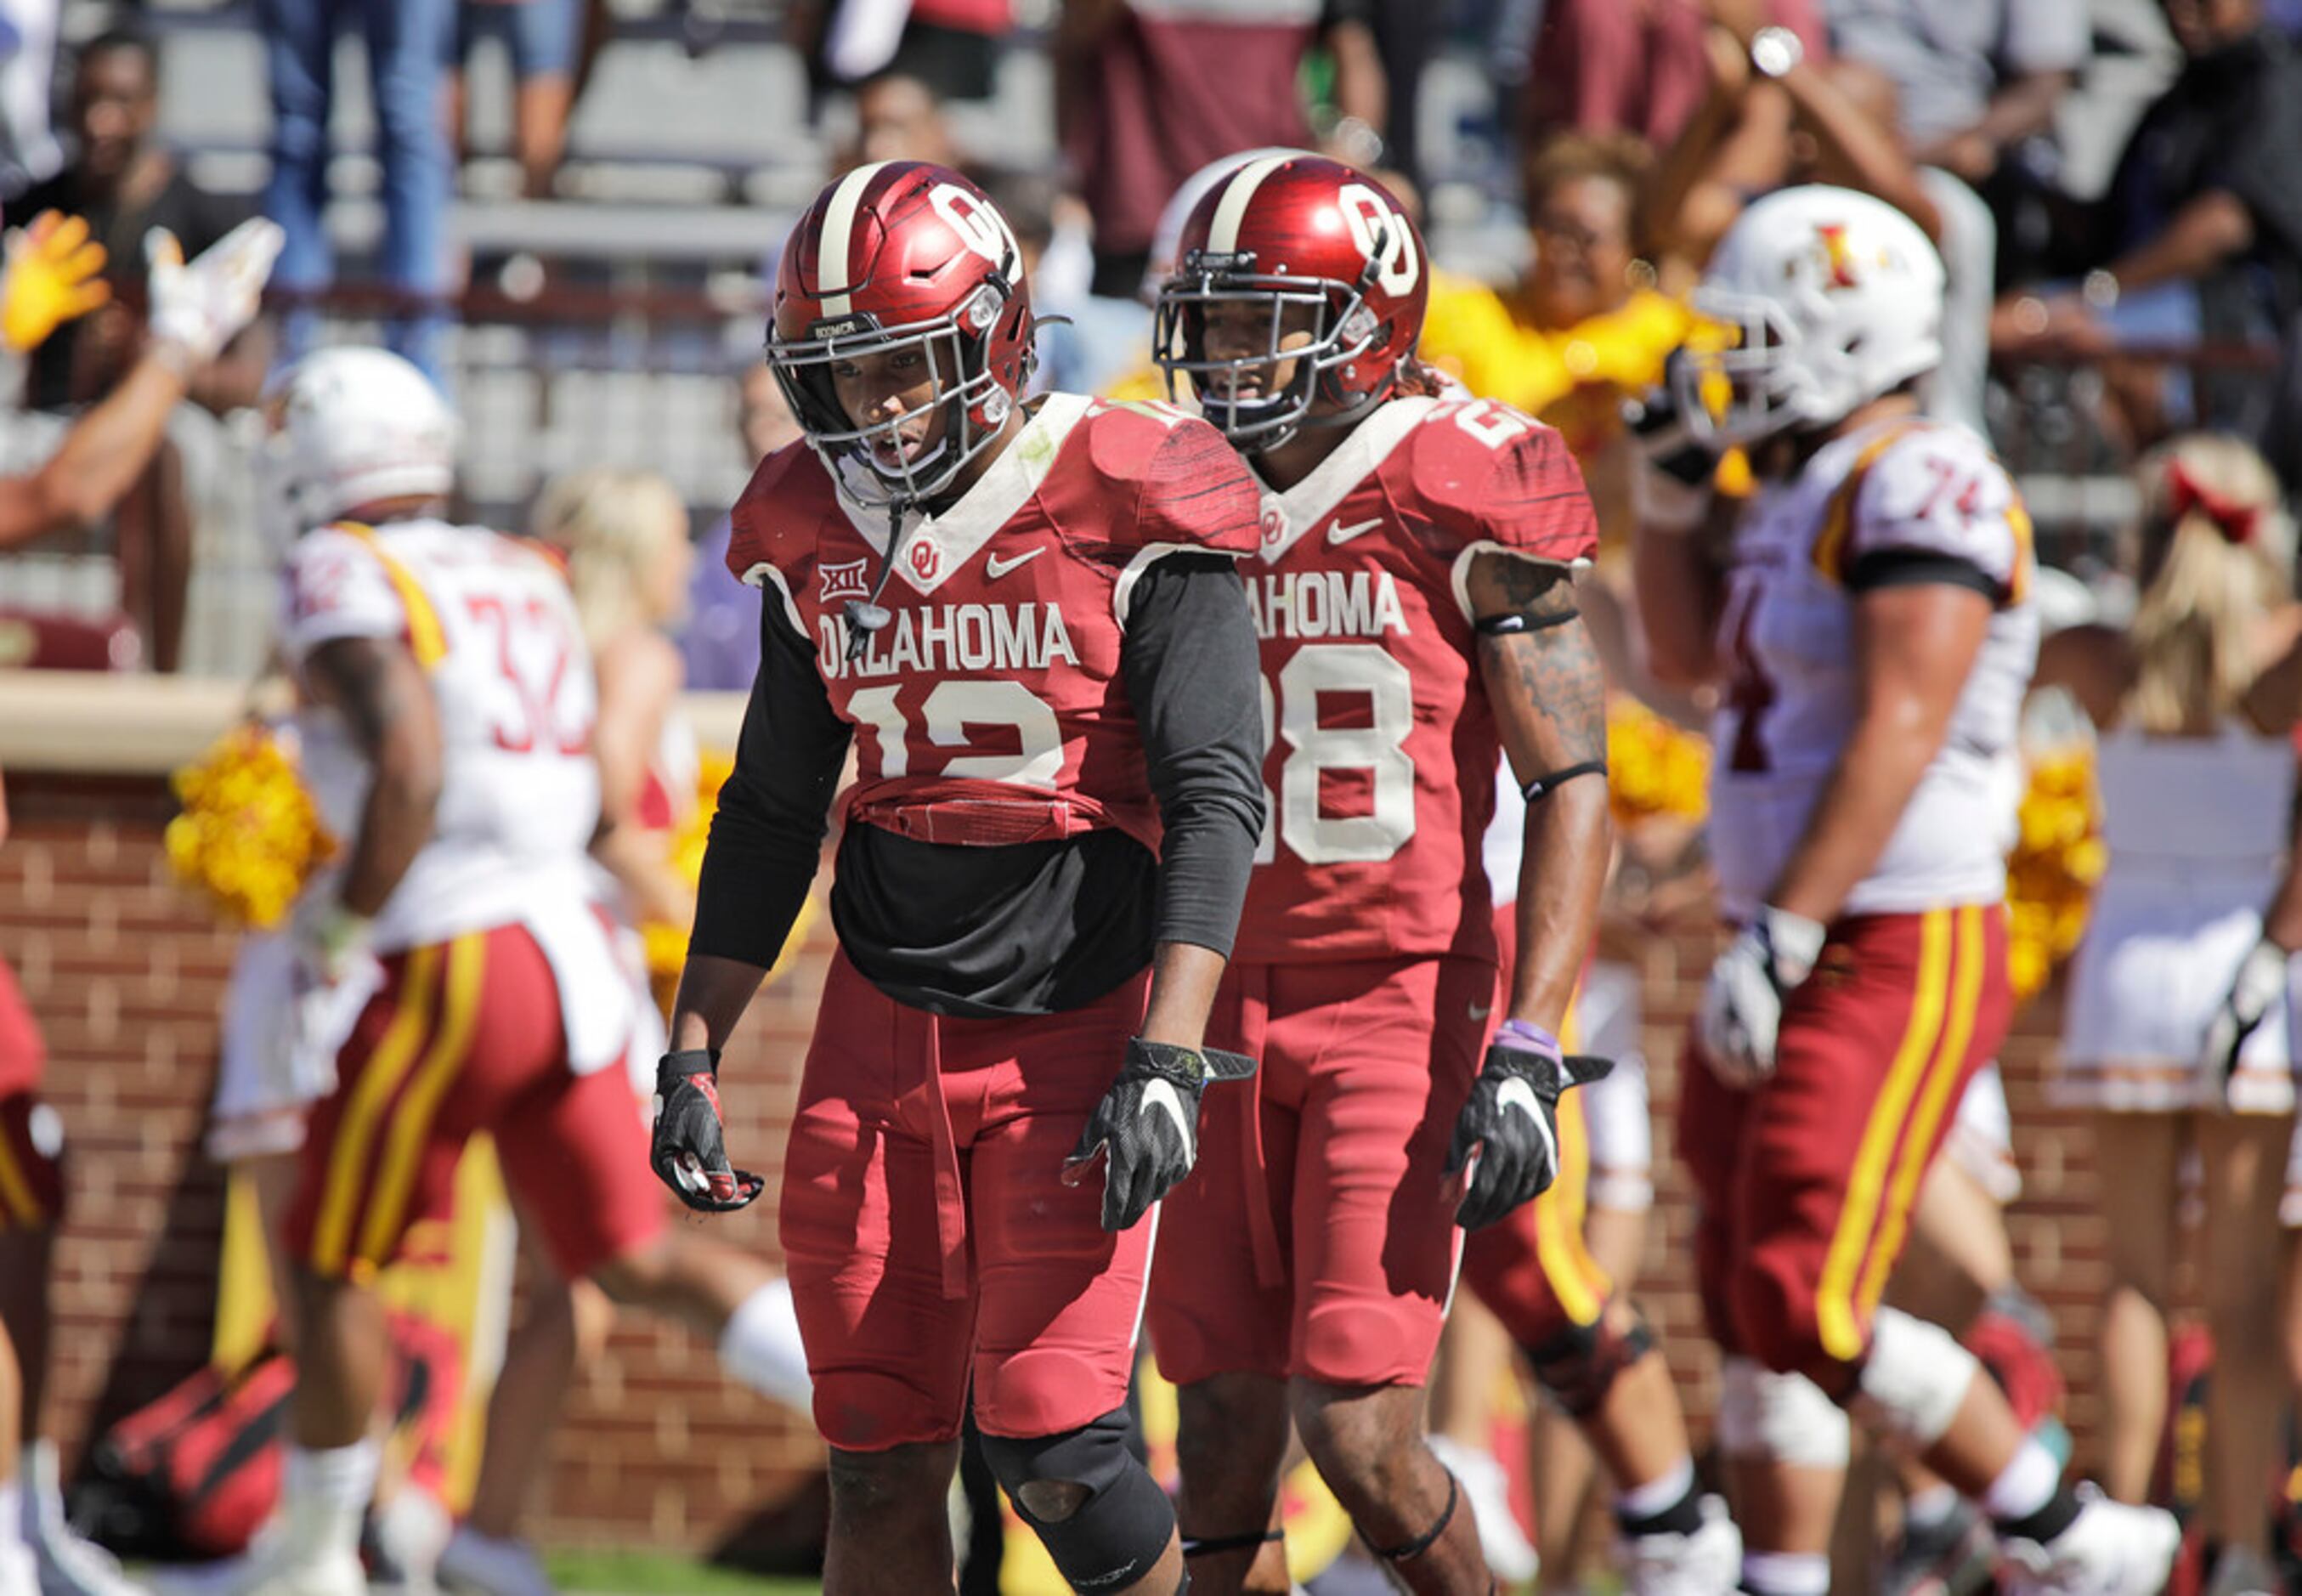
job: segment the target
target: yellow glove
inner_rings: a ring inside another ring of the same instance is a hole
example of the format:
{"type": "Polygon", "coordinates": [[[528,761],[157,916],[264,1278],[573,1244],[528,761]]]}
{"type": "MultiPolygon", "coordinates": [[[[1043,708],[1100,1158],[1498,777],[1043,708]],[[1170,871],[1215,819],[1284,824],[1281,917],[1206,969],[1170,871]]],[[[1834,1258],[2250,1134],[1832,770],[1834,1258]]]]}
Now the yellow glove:
{"type": "Polygon", "coordinates": [[[43,343],[58,326],[89,313],[110,300],[111,287],[98,277],[108,259],[105,247],[92,240],[85,220],[50,210],[37,216],[28,229],[7,235],[4,283],[0,281],[0,335],[13,350],[27,350],[43,343]]]}

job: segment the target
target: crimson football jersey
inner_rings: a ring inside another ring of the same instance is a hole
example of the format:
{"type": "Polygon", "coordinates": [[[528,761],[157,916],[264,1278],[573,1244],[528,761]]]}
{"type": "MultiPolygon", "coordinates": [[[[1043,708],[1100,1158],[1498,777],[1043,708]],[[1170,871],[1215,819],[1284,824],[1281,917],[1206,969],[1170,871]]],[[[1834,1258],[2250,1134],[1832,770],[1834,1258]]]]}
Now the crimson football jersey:
{"type": "Polygon", "coordinates": [[[1151,564],[1178,551],[1241,557],[1256,545],[1259,508],[1254,482],[1228,444],[1210,425],[1166,405],[1121,405],[1059,393],[1047,398],[975,485],[940,515],[911,519],[880,601],[892,617],[851,660],[844,606],[867,597],[889,536],[888,515],[852,504],[802,442],[765,459],[735,508],[728,566],[739,578],[769,590],[766,604],[810,643],[834,711],[858,729],[858,776],[847,817],[925,842],[991,845],[1044,840],[1114,827],[1156,848],[1160,824],[1120,663],[1131,592],[1151,564]]]}
{"type": "Polygon", "coordinates": [[[1589,561],[1597,548],[1595,519],[1577,466],[1557,433],[1494,401],[1399,398],[1381,405],[1306,478],[1285,492],[1265,492],[1260,547],[1241,567],[1261,644],[1269,814],[1233,957],[1277,963],[1449,953],[1492,960],[1497,954],[1481,842],[1492,813],[1500,741],[1479,676],[1466,583],[1474,557],[1492,550],[1573,567],[1589,561]]]}

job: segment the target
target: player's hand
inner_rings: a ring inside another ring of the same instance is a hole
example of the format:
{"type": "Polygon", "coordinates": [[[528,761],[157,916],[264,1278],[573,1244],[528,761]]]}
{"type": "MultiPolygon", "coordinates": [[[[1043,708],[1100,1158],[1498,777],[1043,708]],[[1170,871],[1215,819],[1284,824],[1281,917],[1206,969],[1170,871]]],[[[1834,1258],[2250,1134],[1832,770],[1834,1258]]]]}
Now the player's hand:
{"type": "Polygon", "coordinates": [[[1251,1058],[1211,1048],[1195,1048],[1130,1038],[1121,1072],[1090,1115],[1077,1147],[1064,1163],[1062,1178],[1066,1185],[1077,1185],[1085,1178],[1099,1153],[1105,1158],[1102,1228],[1114,1233],[1128,1230],[1190,1172],[1196,1160],[1197,1113],[1203,1091],[1210,1080],[1248,1079],[1256,1068],[1251,1058]]]}
{"type": "Polygon", "coordinates": [[[1721,1082],[1742,1090],[1757,1086],[1773,1075],[1777,1063],[1777,1044],[1784,1000],[1811,972],[1825,942],[1826,928],[1815,920],[1767,905],[1746,925],[1712,966],[1702,1001],[1698,1030],[1707,1064],[1721,1082]]]}
{"type": "Polygon", "coordinates": [[[2206,1027],[2203,1054],[2220,1098],[2225,1102],[2238,1067],[2239,1055],[2246,1041],[2287,994],[2290,953],[2265,937],[2242,960],[2231,986],[2206,1027]]]}
{"type": "Polygon", "coordinates": [[[372,960],[373,920],[346,908],[340,902],[331,899],[310,905],[296,916],[291,933],[300,988],[308,989],[328,988],[340,985],[372,960]]]}
{"type": "Polygon", "coordinates": [[[1634,480],[1634,501],[1641,524],[1664,532],[1684,533],[1699,528],[1710,499],[1711,482],[1718,465],[1716,455],[1690,432],[1678,401],[1676,368],[1686,360],[1684,349],[1670,355],[1661,384],[1642,396],[1624,400],[1623,416],[1641,460],[1634,480]]]}
{"type": "Polygon", "coordinates": [[[707,1214],[735,1211],[750,1205],[764,1188],[761,1177],[732,1168],[725,1148],[723,1121],[716,1088],[717,1053],[704,1048],[668,1053],[658,1063],[651,1162],[659,1177],[690,1209],[707,1214]]]}
{"type": "Polygon", "coordinates": [[[1604,1078],[1613,1067],[1610,1060],[1563,1054],[1557,1039],[1536,1025],[1506,1021],[1487,1052],[1483,1066],[1457,1121],[1444,1169],[1450,1177],[1468,1167],[1471,1172],[1455,1217],[1465,1229],[1477,1229],[1494,1222],[1547,1189],[1556,1180],[1560,1167],[1557,1128],[1557,1105],[1566,1090],[1604,1078]]]}
{"type": "Polygon", "coordinates": [[[285,238],[276,223],[256,217],[238,226],[187,265],[180,244],[169,231],[156,227],[146,234],[151,333],[156,342],[179,349],[194,365],[208,363],[256,314],[262,292],[285,238]]]}
{"type": "Polygon", "coordinates": [[[95,310],[111,298],[110,286],[99,276],[108,259],[104,245],[92,240],[85,220],[50,210],[39,214],[27,228],[6,235],[4,286],[0,286],[0,335],[13,349],[28,350],[44,342],[57,327],[95,310]]]}

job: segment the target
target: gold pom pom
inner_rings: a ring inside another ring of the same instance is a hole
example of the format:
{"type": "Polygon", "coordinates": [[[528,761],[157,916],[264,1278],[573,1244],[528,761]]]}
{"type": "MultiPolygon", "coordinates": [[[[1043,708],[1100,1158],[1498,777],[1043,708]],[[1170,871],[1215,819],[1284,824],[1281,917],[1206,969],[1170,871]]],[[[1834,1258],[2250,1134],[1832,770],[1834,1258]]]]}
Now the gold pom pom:
{"type": "Polygon", "coordinates": [[[312,874],[333,858],[339,849],[303,780],[292,743],[274,728],[247,722],[224,734],[195,761],[172,772],[172,785],[182,809],[165,828],[164,849],[172,872],[182,881],[203,891],[220,912],[237,924],[267,929],[280,923],[312,874]]]}

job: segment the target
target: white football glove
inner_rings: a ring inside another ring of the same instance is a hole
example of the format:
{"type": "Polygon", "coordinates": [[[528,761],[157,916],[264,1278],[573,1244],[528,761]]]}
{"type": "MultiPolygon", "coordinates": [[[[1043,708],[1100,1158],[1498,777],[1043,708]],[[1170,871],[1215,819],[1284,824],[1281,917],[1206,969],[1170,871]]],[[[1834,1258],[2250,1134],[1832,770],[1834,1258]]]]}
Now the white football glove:
{"type": "Polygon", "coordinates": [[[187,265],[180,244],[169,231],[156,227],[146,234],[150,332],[155,341],[181,349],[189,362],[197,365],[214,359],[224,345],[256,316],[262,291],[284,240],[282,229],[269,220],[256,217],[240,224],[187,265]]]}
{"type": "Polygon", "coordinates": [[[2240,963],[2231,987],[2208,1023],[2202,1054],[2220,1099],[2226,1103],[2230,1086],[2237,1071],[2239,1053],[2247,1038],[2287,994],[2289,952],[2264,936],[2240,963]]]}
{"type": "Polygon", "coordinates": [[[1708,1066],[1723,1083],[1739,1089],[1750,1089],[1769,1079],[1776,1070],[1777,1037],[1784,998],[1811,973],[1826,939],[1826,927],[1810,919],[1771,906],[1764,906],[1718,958],[1710,975],[1701,1006],[1699,1034],[1708,1066]]]}

